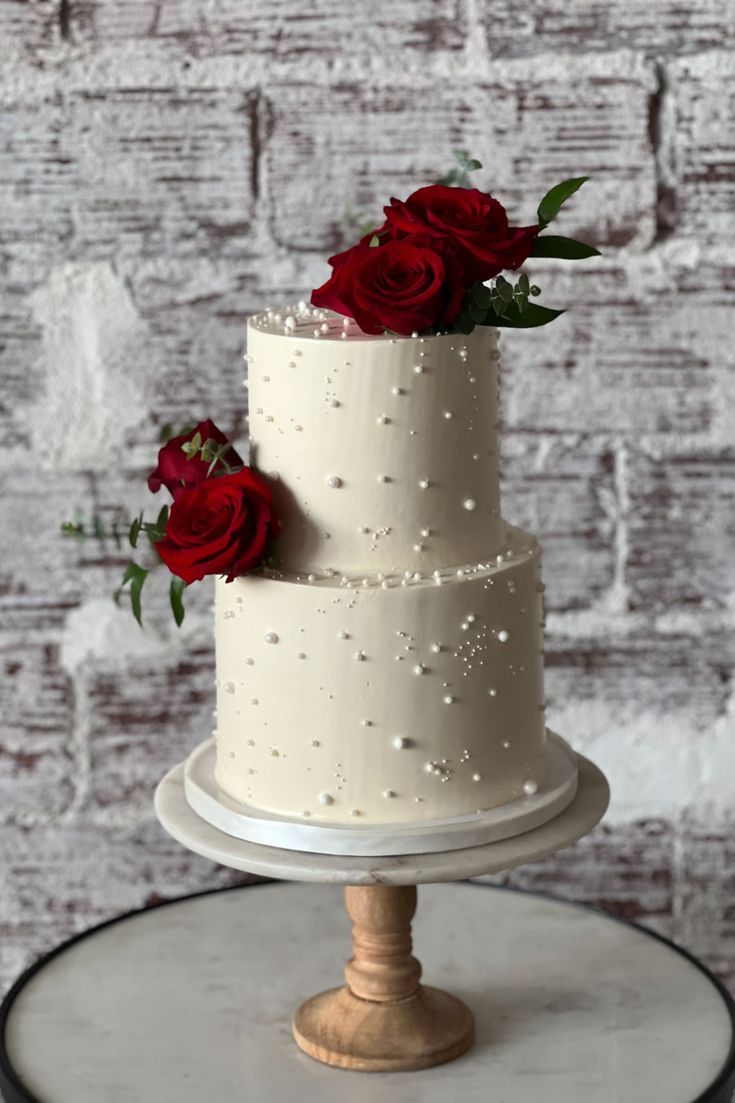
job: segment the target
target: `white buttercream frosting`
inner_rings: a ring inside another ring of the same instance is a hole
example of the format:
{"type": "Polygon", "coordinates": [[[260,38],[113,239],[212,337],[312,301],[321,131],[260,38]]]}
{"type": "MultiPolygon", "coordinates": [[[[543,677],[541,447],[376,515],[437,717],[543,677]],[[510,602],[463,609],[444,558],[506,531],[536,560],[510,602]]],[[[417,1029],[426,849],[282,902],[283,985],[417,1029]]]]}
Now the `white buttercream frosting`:
{"type": "Polygon", "coordinates": [[[332,823],[399,823],[466,815],[527,796],[543,785],[546,767],[542,655],[542,606],[539,547],[532,537],[503,523],[499,510],[497,450],[497,359],[495,331],[480,327],[469,336],[449,334],[424,338],[369,337],[337,316],[303,307],[257,315],[248,325],[251,461],[275,482],[282,529],[270,560],[251,576],[216,584],[217,720],[216,782],[229,798],[276,814],[332,823]]]}
{"type": "Polygon", "coordinates": [[[249,399],[251,461],[267,475],[277,476],[275,492],[283,529],[273,553],[277,564],[297,570],[430,570],[479,560],[493,553],[500,538],[497,441],[496,331],[482,326],[468,336],[453,334],[423,338],[370,337],[327,312],[284,311],[254,316],[248,324],[249,399]]]}

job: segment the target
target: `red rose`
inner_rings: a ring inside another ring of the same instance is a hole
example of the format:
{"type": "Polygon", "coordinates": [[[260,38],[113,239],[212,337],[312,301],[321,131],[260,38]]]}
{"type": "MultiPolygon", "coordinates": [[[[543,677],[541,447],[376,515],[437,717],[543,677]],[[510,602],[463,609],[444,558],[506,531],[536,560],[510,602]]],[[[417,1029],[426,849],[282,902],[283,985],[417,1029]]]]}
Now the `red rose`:
{"type": "MultiPolygon", "coordinates": [[[[172,438],[159,450],[157,466],[148,478],[148,488],[155,494],[164,484],[175,500],[184,488],[197,485],[206,479],[211,463],[198,456],[188,459],[182,447],[198,433],[203,444],[210,439],[219,445],[227,443],[228,439],[210,419],[201,422],[189,433],[172,438]]],[[[224,458],[229,466],[241,466],[243,461],[231,445],[224,458]]],[[[214,470],[222,471],[226,467],[220,460],[214,470]]]]}
{"type": "Polygon", "coordinates": [[[211,574],[226,574],[228,582],[254,569],[263,559],[270,541],[278,532],[278,523],[273,513],[271,488],[263,478],[248,466],[236,472],[205,479],[197,485],[179,488],[166,525],[166,534],[155,546],[161,558],[170,571],[188,584],[211,574]]]}
{"type": "Polygon", "coordinates": [[[529,257],[539,226],[509,227],[506,209],[490,195],[476,189],[432,185],[417,190],[404,203],[394,198],[384,209],[388,226],[395,237],[425,232],[432,237],[445,237],[451,239],[457,248],[463,266],[467,284],[489,279],[504,269],[516,269],[529,257]]]}
{"type": "Polygon", "coordinates": [[[430,242],[424,234],[411,239],[391,240],[374,247],[361,243],[329,259],[334,271],[329,280],[311,294],[313,305],[331,309],[354,318],[364,333],[381,334],[385,329],[401,334],[424,331],[454,320],[459,312],[465,288],[451,245],[445,242],[430,242]]]}

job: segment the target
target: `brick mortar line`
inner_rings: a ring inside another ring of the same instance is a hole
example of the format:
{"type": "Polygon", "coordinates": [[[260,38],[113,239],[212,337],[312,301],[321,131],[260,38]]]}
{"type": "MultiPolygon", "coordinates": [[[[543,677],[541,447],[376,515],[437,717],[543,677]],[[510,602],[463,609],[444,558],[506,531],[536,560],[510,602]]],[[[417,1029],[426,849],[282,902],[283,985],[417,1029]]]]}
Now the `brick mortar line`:
{"type": "MultiPolygon", "coordinates": [[[[408,47],[387,64],[366,70],[364,58],[344,57],[335,62],[316,57],[290,62],[271,57],[265,52],[251,55],[215,54],[200,59],[174,53],[170,45],[146,39],[138,41],[111,46],[92,43],[81,46],[70,43],[37,54],[43,58],[43,68],[19,53],[4,59],[3,72],[7,90],[17,89],[27,102],[31,90],[35,99],[76,91],[122,91],[130,89],[212,92],[218,91],[281,90],[306,85],[330,89],[349,82],[366,91],[396,88],[418,91],[436,89],[438,79],[451,80],[450,91],[462,91],[470,83],[482,85],[528,78],[536,71],[545,73],[545,84],[563,84],[585,76],[643,82],[651,92],[657,87],[654,56],[642,50],[623,47],[603,51],[531,54],[510,58],[497,58],[478,50],[423,54],[408,47]],[[421,60],[420,72],[405,61],[415,57],[421,60]]],[[[709,56],[711,50],[685,56],[688,61],[709,56]]],[[[666,61],[678,61],[683,55],[675,53],[664,55],[666,61]]],[[[720,51],[730,57],[734,49],[720,51]]]]}

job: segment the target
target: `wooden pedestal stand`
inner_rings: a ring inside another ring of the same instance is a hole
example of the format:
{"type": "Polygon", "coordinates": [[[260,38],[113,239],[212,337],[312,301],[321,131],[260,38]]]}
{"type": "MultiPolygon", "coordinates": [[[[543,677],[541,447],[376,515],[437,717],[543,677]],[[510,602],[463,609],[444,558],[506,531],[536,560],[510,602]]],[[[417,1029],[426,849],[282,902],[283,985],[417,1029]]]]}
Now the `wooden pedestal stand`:
{"type": "Polygon", "coordinates": [[[474,1018],[465,1003],[442,990],[420,985],[421,964],[412,954],[411,921],[416,909],[417,893],[416,886],[348,886],[345,891],[346,908],[353,925],[353,956],[345,968],[346,986],[326,991],[308,1000],[297,1010],[293,1024],[294,1039],[304,1052],[329,1065],[365,1071],[415,1070],[446,1062],[464,1053],[474,1040],[474,1018]]]}
{"type": "Polygon", "coordinates": [[[306,1001],[296,1012],[292,1033],[303,1052],[328,1065],[364,1071],[415,1070],[441,1064],[461,1055],[471,1046],[475,1032],[472,1013],[459,999],[443,991],[420,984],[421,964],[412,956],[411,921],[416,910],[416,884],[458,880],[501,871],[544,858],[586,835],[604,815],[610,793],[603,774],[588,760],[578,755],[578,795],[564,811],[542,826],[498,842],[427,854],[384,857],[362,857],[309,853],[249,842],[228,835],[196,815],[187,802],[184,790],[184,763],[169,771],[156,791],[156,812],[163,827],[184,846],[223,865],[268,877],[346,885],[346,907],[353,924],[353,956],[345,969],[347,985],[321,993],[306,1001]]]}

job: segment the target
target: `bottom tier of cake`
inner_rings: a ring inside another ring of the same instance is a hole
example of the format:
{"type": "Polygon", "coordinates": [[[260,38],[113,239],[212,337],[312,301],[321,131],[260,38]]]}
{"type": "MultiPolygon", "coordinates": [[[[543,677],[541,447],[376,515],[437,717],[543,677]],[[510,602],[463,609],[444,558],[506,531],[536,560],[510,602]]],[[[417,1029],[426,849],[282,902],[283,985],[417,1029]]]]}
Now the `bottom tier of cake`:
{"type": "Polygon", "coordinates": [[[331,823],[403,823],[466,815],[536,793],[546,769],[542,655],[542,607],[538,543],[521,531],[508,528],[503,553],[492,562],[439,571],[430,577],[273,576],[264,571],[228,583],[217,579],[215,610],[217,680],[216,783],[228,798],[286,817],[300,816],[331,823]]]}

